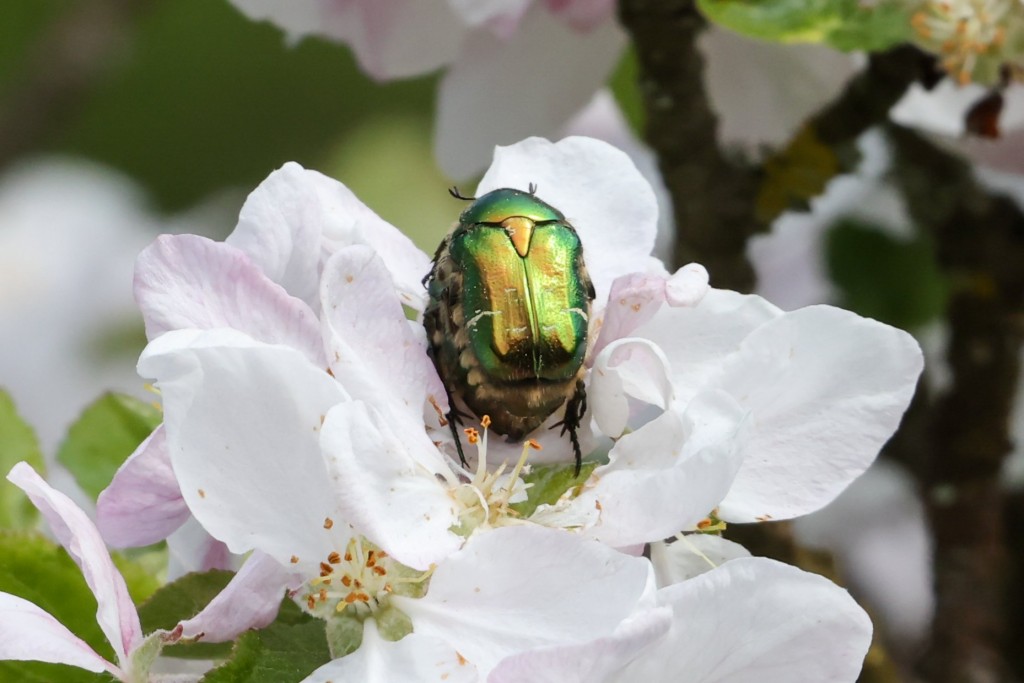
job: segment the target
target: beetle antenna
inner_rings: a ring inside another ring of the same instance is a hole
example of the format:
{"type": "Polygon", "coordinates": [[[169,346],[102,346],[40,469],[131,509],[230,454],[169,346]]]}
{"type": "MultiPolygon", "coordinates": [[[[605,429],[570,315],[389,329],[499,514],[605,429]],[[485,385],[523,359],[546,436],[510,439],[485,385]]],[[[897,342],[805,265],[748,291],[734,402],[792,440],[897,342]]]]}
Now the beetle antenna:
{"type": "Polygon", "coordinates": [[[469,201],[473,201],[477,198],[471,197],[463,196],[456,185],[448,189],[450,195],[455,198],[460,200],[469,201]]]}
{"type": "Polygon", "coordinates": [[[530,195],[535,195],[537,190],[537,185],[538,184],[530,182],[528,186],[528,190],[530,195]]]}

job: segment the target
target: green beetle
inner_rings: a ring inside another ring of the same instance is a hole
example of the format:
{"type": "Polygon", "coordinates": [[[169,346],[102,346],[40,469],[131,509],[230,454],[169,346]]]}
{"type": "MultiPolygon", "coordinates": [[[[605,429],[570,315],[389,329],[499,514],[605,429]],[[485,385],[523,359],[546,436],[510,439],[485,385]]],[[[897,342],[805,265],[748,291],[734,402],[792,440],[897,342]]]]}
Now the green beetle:
{"type": "MultiPolygon", "coordinates": [[[[582,246],[576,231],[561,212],[538,198],[532,185],[528,192],[503,187],[474,200],[438,247],[430,273],[424,279],[430,299],[424,317],[431,357],[448,393],[450,411],[447,416],[462,462],[466,463],[457,427],[460,415],[452,399],[459,399],[478,416],[489,415],[492,429],[512,441],[521,440],[565,404],[562,434],[569,433],[579,473],[582,456],[576,431],[587,407],[583,379],[590,311],[595,292],[584,262],[582,246]]],[[[466,199],[453,190],[454,197],[466,199]]]]}

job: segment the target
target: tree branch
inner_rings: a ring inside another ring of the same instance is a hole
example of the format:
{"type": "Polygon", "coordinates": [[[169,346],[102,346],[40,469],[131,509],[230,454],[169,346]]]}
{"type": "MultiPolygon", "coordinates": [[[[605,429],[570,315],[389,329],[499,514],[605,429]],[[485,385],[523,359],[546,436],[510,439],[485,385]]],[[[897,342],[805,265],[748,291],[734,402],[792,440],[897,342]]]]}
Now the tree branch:
{"type": "Polygon", "coordinates": [[[947,313],[951,336],[947,357],[953,377],[953,385],[932,403],[926,423],[929,459],[920,463],[930,521],[934,533],[937,606],[930,649],[920,666],[921,673],[935,683],[1005,681],[1006,674],[1000,648],[1004,625],[1006,551],[999,474],[1011,446],[1008,425],[1020,370],[1020,354],[1024,331],[1024,218],[1011,199],[990,194],[976,183],[967,164],[933,146],[914,132],[892,125],[888,128],[896,151],[895,180],[902,188],[915,222],[934,236],[939,261],[953,285],[947,313]]]}

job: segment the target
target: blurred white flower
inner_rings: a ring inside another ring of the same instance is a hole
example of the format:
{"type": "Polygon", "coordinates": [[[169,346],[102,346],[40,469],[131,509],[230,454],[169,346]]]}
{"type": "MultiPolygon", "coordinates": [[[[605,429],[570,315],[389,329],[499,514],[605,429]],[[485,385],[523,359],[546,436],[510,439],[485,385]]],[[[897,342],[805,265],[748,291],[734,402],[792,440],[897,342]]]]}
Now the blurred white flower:
{"type": "Polygon", "coordinates": [[[104,340],[119,335],[128,336],[140,322],[130,291],[134,257],[157,231],[158,223],[146,208],[140,192],[129,180],[102,168],[82,162],[54,159],[18,166],[0,178],[0,385],[11,392],[20,414],[36,429],[45,453],[52,456],[65,431],[81,410],[104,390],[112,388],[141,394],[142,385],[126,361],[137,349],[123,349],[120,356],[103,348],[104,340]]]}
{"type": "Polygon", "coordinates": [[[453,178],[466,178],[482,170],[494,144],[508,144],[531,135],[553,136],[606,83],[627,41],[616,20],[614,3],[607,0],[361,0],[305,0],[296,3],[279,0],[231,0],[249,18],[272,21],[294,39],[313,34],[349,45],[364,70],[381,80],[413,76],[444,68],[438,95],[435,139],[437,157],[443,170],[453,178]]]}
{"type": "Polygon", "coordinates": [[[895,237],[906,239],[913,237],[912,222],[902,197],[885,177],[891,166],[890,154],[883,133],[873,128],[858,139],[858,148],[863,158],[853,173],[838,176],[829,182],[824,192],[812,200],[809,211],[786,211],[774,222],[769,233],[753,236],[748,242],[747,253],[757,275],[757,292],[783,309],[788,310],[819,303],[833,303],[838,296],[828,276],[825,258],[825,239],[827,231],[843,218],[858,219],[895,237]]]}
{"type": "Polygon", "coordinates": [[[824,510],[796,521],[795,528],[799,542],[806,546],[826,549],[833,554],[848,585],[880,619],[889,641],[908,647],[921,644],[928,634],[935,605],[932,570],[931,543],[924,508],[912,479],[899,465],[886,461],[879,461],[824,510]]]}

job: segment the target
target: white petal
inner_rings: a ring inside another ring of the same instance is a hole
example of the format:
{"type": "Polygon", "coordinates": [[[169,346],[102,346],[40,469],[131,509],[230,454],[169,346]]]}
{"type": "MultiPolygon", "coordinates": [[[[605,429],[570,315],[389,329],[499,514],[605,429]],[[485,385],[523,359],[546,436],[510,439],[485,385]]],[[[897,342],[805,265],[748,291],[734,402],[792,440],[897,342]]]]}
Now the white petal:
{"type": "Polygon", "coordinates": [[[666,279],[660,275],[637,272],[618,277],[613,281],[606,306],[603,311],[598,338],[591,352],[596,358],[611,342],[630,336],[633,331],[652,318],[664,302],[666,293],[666,279]]]}
{"type": "Polygon", "coordinates": [[[687,400],[713,376],[718,373],[725,358],[737,350],[742,340],[752,331],[769,320],[781,315],[782,311],[760,297],[711,288],[696,307],[661,307],[652,319],[632,332],[634,336],[650,339],[660,347],[671,363],[673,374],[673,387],[678,400],[687,400]]]}
{"type": "Polygon", "coordinates": [[[251,19],[268,20],[280,27],[292,40],[308,35],[317,35],[348,44],[354,52],[362,68],[378,79],[402,78],[429,72],[451,61],[458,52],[463,28],[460,19],[444,0],[391,0],[385,3],[378,0],[356,0],[352,2],[338,2],[334,0],[318,0],[283,3],[272,0],[230,0],[234,5],[251,19]]]}
{"type": "Polygon", "coordinates": [[[375,214],[341,183],[315,171],[307,170],[291,161],[270,175],[248,198],[240,214],[238,226],[226,241],[246,252],[271,279],[285,287],[289,293],[306,301],[316,311],[321,310],[318,299],[320,274],[324,257],[337,249],[354,244],[366,244],[378,251],[390,271],[404,303],[422,310],[423,288],[420,281],[430,268],[429,259],[403,234],[375,214]]]}
{"type": "Polygon", "coordinates": [[[51,615],[34,604],[17,596],[0,592],[0,660],[26,660],[65,664],[98,673],[107,671],[117,678],[123,680],[124,675],[119,668],[106,661],[85,642],[72,633],[51,615]]]}
{"type": "Polygon", "coordinates": [[[592,353],[597,355],[613,341],[630,336],[632,332],[653,318],[664,302],[674,307],[693,307],[700,303],[709,290],[709,275],[704,267],[694,262],[681,268],[674,274],[668,277],[658,273],[637,272],[618,277],[613,282],[607,305],[603,313],[600,328],[600,335],[592,353]]]}
{"type": "Polygon", "coordinates": [[[672,201],[659,170],[657,156],[637,136],[626,120],[611,90],[606,86],[596,93],[588,105],[578,112],[555,137],[582,136],[600,139],[620,149],[627,154],[650,185],[657,199],[659,217],[654,252],[655,257],[667,260],[671,258],[673,244],[675,240],[675,232],[672,201]]]}
{"type": "Polygon", "coordinates": [[[455,10],[466,25],[474,27],[485,26],[491,30],[495,35],[504,40],[509,40],[518,28],[520,20],[534,0],[448,0],[449,4],[455,10]]]}
{"type": "Polygon", "coordinates": [[[230,552],[225,544],[211,536],[189,512],[188,520],[178,529],[167,538],[168,561],[167,580],[171,581],[192,572],[200,572],[216,569],[234,570],[240,558],[230,552]]]}
{"type": "Polygon", "coordinates": [[[692,527],[712,510],[727,493],[741,462],[745,413],[734,400],[723,392],[706,392],[695,397],[681,414],[675,409],[669,410],[636,431],[622,437],[611,451],[609,465],[598,468],[593,475],[596,482],[573,501],[571,506],[600,509],[600,522],[584,533],[615,547],[659,540],[692,527]]]}
{"type": "Polygon", "coordinates": [[[643,656],[643,651],[667,632],[671,624],[671,609],[658,608],[642,612],[622,622],[612,635],[583,643],[544,647],[514,655],[502,661],[488,677],[488,683],[520,683],[525,680],[534,683],[602,683],[637,656],[643,656]]]}
{"type": "Polygon", "coordinates": [[[126,663],[128,654],[143,640],[137,611],[128,593],[123,577],[115,566],[98,531],[86,514],[65,495],[53,489],[26,463],[22,462],[13,467],[7,478],[26,493],[45,518],[54,535],[80,568],[87,583],[97,600],[97,622],[114,649],[120,663],[126,663]]]}
{"type": "Polygon", "coordinates": [[[333,374],[353,398],[373,403],[381,411],[402,420],[405,429],[423,429],[424,406],[430,398],[439,404],[446,400],[445,390],[429,357],[423,327],[407,320],[393,287],[391,278],[382,260],[373,249],[360,245],[341,249],[327,262],[322,279],[321,296],[323,303],[324,343],[333,374]]]}
{"type": "Polygon", "coordinates": [[[200,329],[235,328],[261,341],[289,345],[304,352],[310,361],[323,366],[324,360],[316,314],[301,300],[289,295],[281,286],[271,280],[239,248],[195,235],[163,235],[139,255],[135,273],[135,296],[145,319],[147,336],[151,339],[173,329],[196,328],[200,329]]]}
{"type": "Polygon", "coordinates": [[[869,466],[886,440],[893,434],[913,394],[924,361],[916,340],[905,332],[843,310],[826,306],[812,306],[787,314],[758,328],[743,341],[740,352],[728,363],[716,385],[731,393],[754,417],[743,465],[719,514],[730,522],[786,518],[805,514],[826,505],[869,466]]]}
{"type": "Polygon", "coordinates": [[[301,584],[301,579],[296,579],[294,573],[269,556],[256,552],[245,563],[224,589],[197,615],[180,623],[183,638],[200,638],[205,642],[228,642],[249,628],[264,628],[276,618],[286,589],[295,588],[301,584]]]}
{"type": "Polygon", "coordinates": [[[615,439],[624,432],[630,415],[630,396],[665,410],[672,400],[673,394],[668,361],[659,347],[644,339],[627,338],[614,341],[596,359],[591,376],[590,395],[593,407],[595,421],[602,432],[615,439]]]}
{"type": "Polygon", "coordinates": [[[313,171],[308,171],[296,163],[290,162],[269,175],[248,197],[241,210],[236,228],[226,239],[226,243],[240,249],[248,255],[270,279],[284,287],[290,294],[303,300],[315,310],[320,309],[316,298],[320,270],[322,223],[320,195],[327,193],[333,181],[313,171]]]}
{"type": "MultiPolygon", "coordinates": [[[[475,31],[467,39],[459,56],[443,77],[439,88],[435,140],[438,160],[443,170],[452,178],[465,178],[480,171],[495,144],[508,144],[532,135],[551,136],[587,103],[608,78],[625,45],[625,34],[615,21],[608,21],[589,33],[580,33],[551,18],[541,7],[533,7],[523,18],[514,36],[509,41],[499,41],[488,31],[475,31]]],[[[545,180],[528,179],[520,186],[525,189],[529,181],[538,182],[544,197],[545,180]]],[[[601,169],[588,169],[591,174],[601,169]]]]}
{"type": "Polygon", "coordinates": [[[593,639],[611,634],[619,623],[636,609],[652,577],[648,561],[623,555],[603,545],[559,531],[524,525],[475,533],[460,551],[450,556],[433,574],[427,595],[421,599],[393,598],[397,606],[412,618],[416,633],[445,640],[485,674],[505,657],[523,650],[549,645],[593,639]]]}
{"type": "Polygon", "coordinates": [[[160,425],[119,468],[109,486],[97,498],[97,525],[106,542],[115,547],[138,547],[155,543],[166,538],[192,516],[181,495],[180,488],[174,474],[167,449],[164,427],[160,425]]]}
{"type": "Polygon", "coordinates": [[[323,529],[325,519],[335,513],[333,494],[319,446],[320,422],[333,405],[347,398],[340,386],[323,370],[314,366],[293,348],[260,344],[235,331],[170,332],[150,343],[139,362],[140,375],[156,378],[163,395],[168,444],[174,469],[187,505],[203,526],[237,554],[258,548],[286,565],[293,555],[312,563],[334,550],[330,534],[323,529]]]}
{"type": "Polygon", "coordinates": [[[678,269],[666,282],[666,299],[670,305],[675,307],[686,306],[697,306],[709,291],[709,274],[704,266],[696,263],[690,263],[678,269]]]}
{"type": "Polygon", "coordinates": [[[431,457],[443,467],[439,453],[424,433],[403,433],[401,441],[379,413],[366,404],[355,401],[338,405],[329,412],[321,431],[321,441],[341,510],[347,520],[364,535],[403,564],[423,570],[440,561],[461,545],[462,539],[448,531],[458,520],[454,501],[446,485],[434,476],[439,470],[425,468],[409,451],[430,450],[420,461],[431,457]]]}
{"type": "Polygon", "coordinates": [[[705,83],[712,106],[718,116],[718,139],[727,145],[739,144],[756,153],[764,145],[785,146],[807,118],[834,100],[859,68],[858,58],[821,45],[807,44],[782,44],[747,38],[728,30],[713,27],[701,35],[699,46],[706,58],[705,83]]]}
{"type": "Polygon", "coordinates": [[[334,681],[350,681],[362,683],[382,683],[432,681],[447,683],[472,683],[478,680],[476,667],[459,654],[452,646],[437,638],[413,633],[396,642],[385,641],[380,636],[372,619],[367,621],[361,646],[355,652],[325,664],[305,679],[301,683],[330,683],[334,681]]]}
{"type": "Polygon", "coordinates": [[[673,607],[674,621],[670,634],[628,665],[615,680],[622,682],[644,680],[684,680],[688,683],[854,683],[871,640],[871,624],[866,614],[845,591],[819,576],[764,558],[745,558],[728,562],[717,569],[659,591],[659,603],[673,607]]]}
{"type": "Polygon", "coordinates": [[[915,82],[891,110],[890,115],[893,121],[901,125],[918,128],[924,131],[951,137],[959,137],[965,133],[966,114],[973,105],[987,94],[987,89],[981,85],[972,83],[961,87],[953,79],[945,78],[930,90],[915,82]]]}
{"type": "Polygon", "coordinates": [[[713,534],[689,534],[671,543],[657,542],[650,545],[650,558],[656,574],[659,587],[663,587],[695,577],[717,567],[730,560],[752,556],[743,546],[713,534]]]}
{"type": "Polygon", "coordinates": [[[508,147],[499,147],[495,150],[493,163],[478,186],[477,196],[502,187],[525,189],[533,182],[537,196],[561,211],[577,231],[583,244],[585,261],[596,290],[596,301],[603,302],[607,299],[613,281],[621,275],[646,270],[657,232],[657,202],[652,189],[626,154],[606,143],[589,138],[571,137],[555,143],[539,138],[530,138],[508,147]]]}
{"type": "Polygon", "coordinates": [[[546,0],[546,4],[552,12],[578,30],[590,30],[606,21],[614,21],[614,14],[615,4],[614,0],[546,0]]]}

